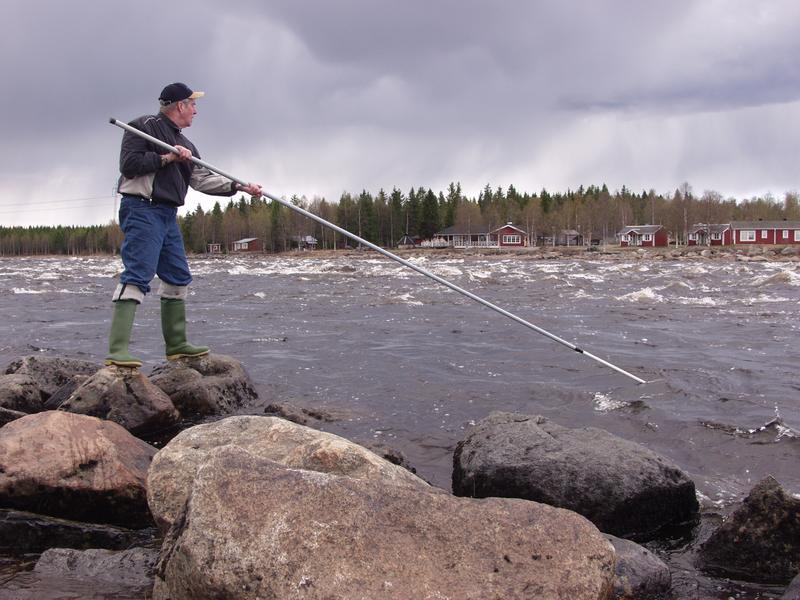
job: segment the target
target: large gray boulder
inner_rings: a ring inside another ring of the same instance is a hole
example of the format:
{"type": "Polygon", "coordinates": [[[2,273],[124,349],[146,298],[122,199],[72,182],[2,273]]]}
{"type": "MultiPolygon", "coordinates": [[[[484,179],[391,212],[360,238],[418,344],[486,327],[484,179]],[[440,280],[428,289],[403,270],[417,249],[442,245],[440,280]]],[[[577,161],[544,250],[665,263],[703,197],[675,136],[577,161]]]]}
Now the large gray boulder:
{"type": "Polygon", "coordinates": [[[240,362],[228,356],[212,354],[196,358],[184,358],[164,363],[154,368],[150,377],[151,381],[169,396],[176,407],[184,417],[201,416],[215,414],[227,414],[250,403],[257,398],[257,394],[249,377],[240,362]]]}
{"type": "Polygon", "coordinates": [[[156,449],[136,438],[116,423],[88,416],[56,411],[46,411],[18,419],[0,428],[0,507],[13,508],[62,518],[137,527],[148,526],[151,522],[146,503],[146,473],[156,449]]]}
{"type": "Polygon", "coordinates": [[[42,401],[45,401],[62,386],[70,382],[75,375],[90,375],[101,369],[99,365],[88,361],[58,357],[30,355],[11,362],[5,370],[5,374],[11,374],[26,375],[35,382],[42,394],[42,401]]]}
{"type": "Polygon", "coordinates": [[[241,448],[260,460],[272,461],[291,468],[311,470],[359,478],[370,478],[397,485],[428,488],[428,484],[400,466],[394,465],[356,444],[333,434],[319,431],[276,417],[256,416],[236,416],[189,428],[179,434],[157,453],[148,472],[148,502],[156,523],[164,532],[174,522],[188,498],[197,474],[214,450],[225,447],[241,448]]]}
{"type": "Polygon", "coordinates": [[[670,598],[671,588],[671,575],[668,566],[652,552],[632,541],[620,538],[607,534],[606,536],[612,544],[616,552],[616,559],[614,585],[608,600],[666,600],[670,598]]]}
{"type": "Polygon", "coordinates": [[[171,427],[179,421],[180,416],[169,397],[138,370],[113,366],[109,366],[100,370],[80,384],[57,409],[65,411],[93,416],[115,422],[137,436],[145,436],[171,427]]]}
{"type": "Polygon", "coordinates": [[[164,542],[154,589],[154,599],[172,600],[296,598],[317,599],[386,598],[502,598],[507,600],[536,598],[605,599],[613,581],[614,549],[592,524],[575,513],[522,500],[457,498],[431,488],[395,485],[380,479],[365,479],[288,467],[255,456],[241,447],[229,446],[211,451],[194,478],[185,504],[164,542]]]}
{"type": "Polygon", "coordinates": [[[767,583],[787,583],[800,572],[800,500],[787,494],[773,477],[768,476],[754,487],[746,498],[711,536],[700,547],[700,558],[702,565],[708,570],[744,580],[767,583]]]}
{"type": "Polygon", "coordinates": [[[544,417],[499,412],[492,414],[475,425],[458,445],[455,452],[452,484],[455,495],[477,497],[512,497],[528,499],[576,511],[591,520],[602,531],[626,538],[647,539],[662,527],[687,520],[698,512],[694,482],[673,463],[638,444],[620,438],[597,428],[570,429],[553,423],[544,417]]]}

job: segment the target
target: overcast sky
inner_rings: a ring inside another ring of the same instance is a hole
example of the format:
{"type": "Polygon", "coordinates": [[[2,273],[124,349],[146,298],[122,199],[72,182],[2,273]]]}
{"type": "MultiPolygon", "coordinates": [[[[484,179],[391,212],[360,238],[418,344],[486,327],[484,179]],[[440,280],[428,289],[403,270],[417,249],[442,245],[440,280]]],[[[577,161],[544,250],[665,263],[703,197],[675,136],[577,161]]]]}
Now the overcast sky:
{"type": "MultiPolygon", "coordinates": [[[[233,0],[89,1],[4,0],[0,52],[0,225],[104,224],[113,219],[121,130],[107,123],[110,116],[125,121],[157,111],[157,96],[164,85],[177,80],[204,91],[193,126],[185,131],[205,160],[245,179],[259,181],[273,195],[319,195],[335,201],[344,192],[425,186],[438,191],[457,180],[471,197],[487,184],[535,192],[606,183],[612,191],[622,186],[668,193],[687,181],[698,194],[709,188],[738,198],[771,192],[778,198],[798,187],[800,128],[800,1],[736,0],[659,1],[413,0],[233,0]]],[[[191,192],[186,204],[210,209],[216,199],[191,192]]]]}

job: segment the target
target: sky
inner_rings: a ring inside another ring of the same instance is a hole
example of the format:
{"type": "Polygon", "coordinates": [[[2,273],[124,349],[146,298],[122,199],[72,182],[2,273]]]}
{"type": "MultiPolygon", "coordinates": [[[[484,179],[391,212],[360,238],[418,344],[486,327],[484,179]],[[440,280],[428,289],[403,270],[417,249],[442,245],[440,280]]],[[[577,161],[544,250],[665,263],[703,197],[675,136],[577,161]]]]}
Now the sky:
{"type": "MultiPolygon", "coordinates": [[[[795,0],[672,0],[668,2],[633,0],[227,0],[223,1],[4,0],[0,58],[0,226],[108,224],[115,218],[120,129],[109,124],[109,116],[125,121],[158,111],[157,98],[164,85],[178,80],[204,92],[193,125],[184,131],[206,161],[277,196],[338,199],[342,193],[426,187],[438,191],[457,181],[468,196],[476,196],[486,184],[525,191],[562,191],[593,184],[670,193],[687,181],[698,195],[707,189],[738,199],[771,193],[777,198],[798,189],[800,129],[800,3],[795,0]]],[[[218,199],[191,191],[186,207],[210,209],[218,199]]]]}

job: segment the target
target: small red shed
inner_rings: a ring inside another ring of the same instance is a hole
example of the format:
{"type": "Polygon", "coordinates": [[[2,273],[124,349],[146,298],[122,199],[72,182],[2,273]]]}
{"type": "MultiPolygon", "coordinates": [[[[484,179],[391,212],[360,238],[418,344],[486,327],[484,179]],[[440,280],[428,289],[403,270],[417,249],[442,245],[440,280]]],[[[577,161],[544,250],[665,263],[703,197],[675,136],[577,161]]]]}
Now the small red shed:
{"type": "Polygon", "coordinates": [[[263,250],[263,246],[261,242],[258,238],[246,238],[233,242],[231,248],[232,252],[246,252],[261,251],[263,250]]]}

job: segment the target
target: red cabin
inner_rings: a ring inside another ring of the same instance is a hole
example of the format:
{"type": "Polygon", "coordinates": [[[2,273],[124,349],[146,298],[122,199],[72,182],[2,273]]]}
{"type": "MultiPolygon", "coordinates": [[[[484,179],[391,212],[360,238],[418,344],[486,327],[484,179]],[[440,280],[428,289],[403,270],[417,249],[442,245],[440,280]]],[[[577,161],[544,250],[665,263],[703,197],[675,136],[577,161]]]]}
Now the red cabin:
{"type": "Polygon", "coordinates": [[[662,225],[639,225],[635,226],[626,226],[616,234],[620,241],[620,245],[623,247],[629,246],[646,247],[668,246],[669,240],[668,232],[664,229],[662,225]]]}

